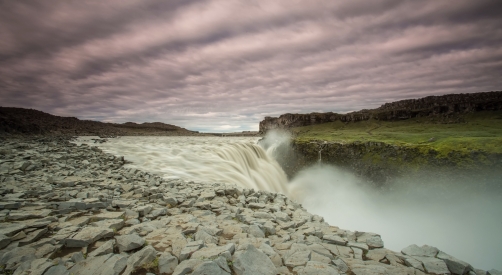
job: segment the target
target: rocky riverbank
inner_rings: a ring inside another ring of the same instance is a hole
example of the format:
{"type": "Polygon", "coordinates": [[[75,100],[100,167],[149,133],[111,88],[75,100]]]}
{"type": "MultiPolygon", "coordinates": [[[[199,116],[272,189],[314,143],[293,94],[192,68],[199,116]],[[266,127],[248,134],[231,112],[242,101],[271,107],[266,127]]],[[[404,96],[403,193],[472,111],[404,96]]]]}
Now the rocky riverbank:
{"type": "Polygon", "coordinates": [[[325,223],[322,217],[308,213],[301,205],[280,194],[241,188],[217,183],[209,184],[162,179],[154,175],[133,169],[124,168],[125,158],[107,154],[95,147],[74,144],[65,139],[50,137],[3,139],[0,148],[0,215],[3,220],[0,224],[0,273],[7,274],[218,274],[475,274],[502,274],[497,270],[485,271],[476,269],[464,262],[444,253],[433,247],[412,245],[398,252],[385,249],[382,239],[375,233],[347,231],[325,223]]]}

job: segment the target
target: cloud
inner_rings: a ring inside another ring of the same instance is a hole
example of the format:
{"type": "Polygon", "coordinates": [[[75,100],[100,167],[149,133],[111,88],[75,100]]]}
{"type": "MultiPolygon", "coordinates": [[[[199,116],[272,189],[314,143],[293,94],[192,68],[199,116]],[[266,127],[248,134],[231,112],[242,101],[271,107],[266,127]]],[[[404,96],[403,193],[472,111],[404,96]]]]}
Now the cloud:
{"type": "Polygon", "coordinates": [[[502,24],[499,18],[502,10],[496,1],[456,1],[454,5],[448,2],[356,1],[344,2],[322,1],[225,1],[221,0],[191,1],[118,0],[110,1],[60,1],[47,2],[33,1],[6,1],[0,3],[0,90],[3,106],[14,106],[39,109],[53,114],[76,116],[80,118],[121,122],[162,121],[195,130],[216,131],[257,130],[259,121],[265,116],[287,113],[322,111],[346,112],[367,108],[375,108],[388,101],[451,93],[483,92],[500,89],[502,82],[502,24]]]}

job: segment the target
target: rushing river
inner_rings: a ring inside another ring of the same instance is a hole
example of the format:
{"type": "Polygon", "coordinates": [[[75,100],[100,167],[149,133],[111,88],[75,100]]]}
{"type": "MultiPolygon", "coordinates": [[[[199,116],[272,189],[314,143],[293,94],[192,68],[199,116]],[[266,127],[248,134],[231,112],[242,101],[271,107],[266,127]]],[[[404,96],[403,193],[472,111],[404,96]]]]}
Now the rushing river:
{"type": "Polygon", "coordinates": [[[375,192],[354,175],[331,166],[318,166],[307,168],[288,183],[286,175],[274,158],[276,145],[272,142],[265,150],[257,144],[259,138],[241,137],[120,137],[101,144],[93,144],[88,137],[77,141],[96,145],[108,153],[124,157],[133,163],[126,165],[151,172],[166,178],[178,178],[199,182],[220,182],[239,185],[245,188],[251,188],[284,193],[298,200],[311,212],[323,216],[328,223],[344,229],[381,233],[386,248],[398,251],[411,244],[435,246],[449,254],[467,262],[477,268],[502,270],[502,202],[499,190],[492,192],[479,192],[471,188],[454,188],[434,183],[423,184],[411,183],[399,185],[393,190],[385,193],[375,192]]]}

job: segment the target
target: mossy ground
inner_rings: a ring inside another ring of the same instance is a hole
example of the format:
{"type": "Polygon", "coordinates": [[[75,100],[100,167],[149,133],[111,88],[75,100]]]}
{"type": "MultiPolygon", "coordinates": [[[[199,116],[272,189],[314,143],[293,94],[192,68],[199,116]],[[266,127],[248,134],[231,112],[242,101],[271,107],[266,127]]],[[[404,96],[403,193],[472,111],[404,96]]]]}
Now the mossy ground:
{"type": "Polygon", "coordinates": [[[428,117],[411,119],[399,121],[383,121],[373,120],[344,123],[340,121],[290,129],[295,134],[295,141],[299,143],[314,141],[323,141],[344,143],[363,142],[382,142],[387,144],[417,148],[424,153],[432,149],[438,152],[440,156],[447,156],[451,151],[467,154],[475,151],[498,154],[502,153],[502,111],[484,111],[461,116],[461,123],[444,124],[428,117]]]}

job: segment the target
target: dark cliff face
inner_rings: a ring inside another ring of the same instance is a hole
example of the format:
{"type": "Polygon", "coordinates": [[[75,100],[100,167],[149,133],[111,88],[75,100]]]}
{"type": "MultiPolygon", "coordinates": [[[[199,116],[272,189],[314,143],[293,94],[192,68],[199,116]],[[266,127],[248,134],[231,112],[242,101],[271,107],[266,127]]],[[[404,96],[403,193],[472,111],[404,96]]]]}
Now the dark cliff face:
{"type": "Polygon", "coordinates": [[[107,123],[85,120],[80,120],[74,117],[62,117],[53,115],[36,110],[30,109],[6,107],[0,107],[0,134],[46,135],[90,135],[109,136],[132,135],[171,134],[182,133],[188,135],[194,133],[183,128],[176,126],[159,122],[138,124],[129,122],[123,124],[107,123]]]}
{"type": "Polygon", "coordinates": [[[266,117],[259,125],[260,134],[272,129],[286,129],[294,127],[305,126],[335,121],[350,122],[360,121],[372,119],[389,121],[431,116],[442,117],[444,122],[457,122],[459,118],[455,116],[458,114],[489,110],[502,110],[502,91],[496,91],[490,92],[466,94],[452,94],[440,96],[431,96],[419,99],[412,99],[399,101],[385,104],[378,108],[369,110],[365,110],[344,114],[339,114],[330,112],[326,113],[294,114],[284,114],[278,117],[266,117]]]}

